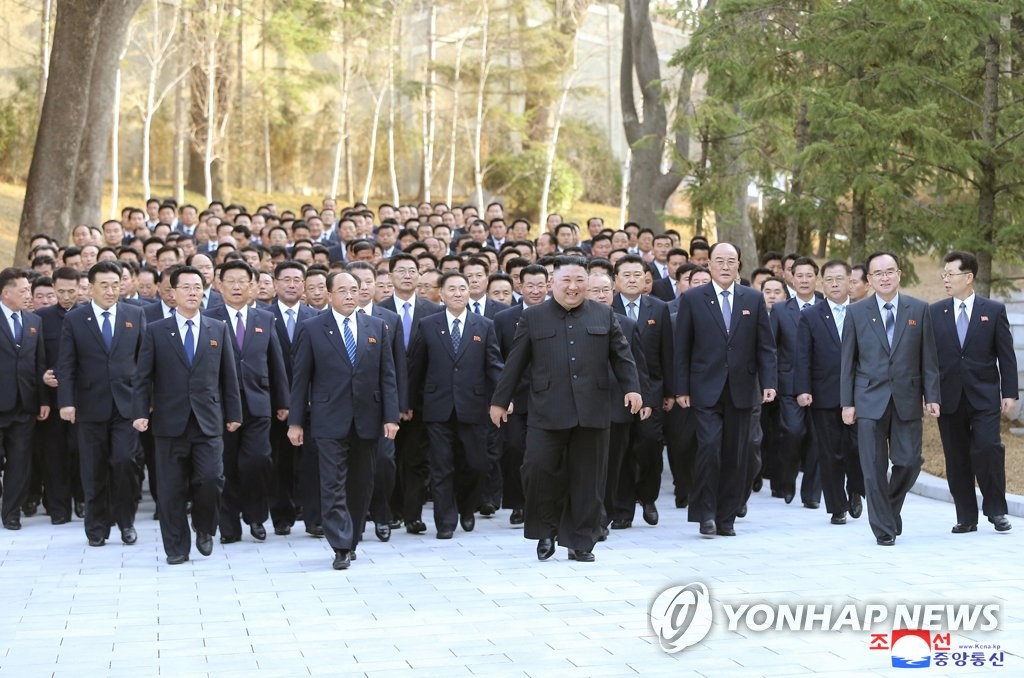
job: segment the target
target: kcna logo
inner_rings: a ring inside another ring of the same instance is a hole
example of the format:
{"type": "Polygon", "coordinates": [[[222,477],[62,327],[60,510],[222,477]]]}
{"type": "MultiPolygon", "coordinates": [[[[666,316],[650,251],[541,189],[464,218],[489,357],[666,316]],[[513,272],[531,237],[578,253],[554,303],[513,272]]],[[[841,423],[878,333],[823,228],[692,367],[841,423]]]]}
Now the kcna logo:
{"type": "Polygon", "coordinates": [[[676,653],[696,644],[706,637],[711,628],[713,615],[709,592],[705,585],[700,582],[687,585],[670,587],[657,596],[650,608],[651,625],[657,636],[662,650],[668,653],[676,653]]]}

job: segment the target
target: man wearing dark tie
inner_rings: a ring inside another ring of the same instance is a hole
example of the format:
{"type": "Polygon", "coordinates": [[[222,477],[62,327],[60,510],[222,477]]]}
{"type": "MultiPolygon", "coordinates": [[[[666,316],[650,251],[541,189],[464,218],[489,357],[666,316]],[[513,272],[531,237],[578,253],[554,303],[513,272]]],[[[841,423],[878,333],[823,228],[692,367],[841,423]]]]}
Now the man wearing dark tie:
{"type": "Polygon", "coordinates": [[[31,472],[32,439],[35,422],[44,420],[48,417],[50,409],[43,396],[43,375],[46,368],[40,317],[26,310],[31,305],[31,287],[26,270],[11,267],[0,271],[0,311],[3,315],[4,339],[0,339],[0,452],[3,471],[3,494],[0,514],[4,529],[21,530],[20,511],[27,496],[31,472]]]}
{"type": "Polygon", "coordinates": [[[270,437],[270,422],[272,417],[280,421],[287,421],[290,391],[279,339],[274,330],[275,319],[272,312],[249,307],[256,273],[244,261],[236,260],[223,263],[217,273],[223,293],[223,304],[208,310],[206,316],[225,322],[234,341],[233,350],[243,412],[242,427],[224,434],[224,467],[225,483],[220,505],[219,524],[222,544],[241,541],[241,524],[239,518],[246,523],[253,538],[262,542],[266,537],[265,523],[269,516],[269,502],[274,481],[270,437]]]}
{"type": "MultiPolygon", "coordinates": [[[[843,423],[840,405],[840,376],[836,369],[842,360],[841,339],[850,301],[849,294],[850,266],[844,261],[830,260],[821,269],[825,300],[800,314],[796,357],[793,367],[794,388],[798,405],[809,409],[811,438],[819,464],[820,478],[827,512],[831,514],[831,524],[840,525],[847,523],[847,514],[856,519],[862,515],[864,484],[858,450],[856,427],[843,423]]],[[[764,282],[777,285],[780,291],[785,288],[783,283],[770,279],[764,282]]]]}
{"type": "Polygon", "coordinates": [[[315,437],[319,463],[321,506],[325,536],[335,553],[333,569],[348,569],[361,536],[360,531],[371,498],[376,440],[381,435],[393,439],[398,432],[399,411],[397,386],[391,343],[394,338],[381,319],[356,312],[359,284],[349,272],[335,272],[328,277],[331,309],[301,324],[295,342],[288,436],[294,445],[303,445],[306,416],[310,418],[310,434],[315,437]]]}
{"type": "Polygon", "coordinates": [[[480,503],[485,480],[494,460],[488,439],[489,431],[487,406],[503,365],[493,323],[482,315],[468,312],[469,283],[461,272],[442,275],[440,286],[446,310],[424,319],[420,325],[426,353],[423,370],[414,377],[415,389],[424,393],[423,415],[429,442],[429,458],[435,525],[438,540],[452,538],[457,521],[467,533],[475,528],[474,513],[480,503]]]}
{"type": "Polygon", "coordinates": [[[134,522],[139,493],[137,469],[141,452],[138,433],[132,426],[132,403],[136,364],[146,326],[144,314],[140,307],[118,301],[121,282],[120,264],[105,261],[96,263],[88,272],[93,301],[69,311],[63,324],[59,359],[56,371],[59,384],[57,393],[61,419],[76,428],[85,501],[84,528],[90,546],[102,546],[108,538],[112,523],[119,527],[123,544],[135,544],[137,537],[134,522]]]}
{"type": "Polygon", "coordinates": [[[891,546],[902,531],[901,510],[907,493],[915,483],[922,467],[922,397],[926,413],[936,417],[940,414],[939,369],[928,303],[900,293],[899,259],[892,253],[878,252],[868,257],[866,264],[875,295],[853,305],[847,311],[842,341],[841,400],[843,421],[848,425],[857,424],[859,451],[865,485],[869,522],[878,545],[891,546]]]}
{"type": "Polygon", "coordinates": [[[607,464],[610,400],[608,392],[609,364],[625,394],[624,403],[634,415],[643,407],[638,374],[626,340],[611,308],[586,299],[588,276],[584,257],[564,256],[556,258],[551,300],[525,310],[520,318],[513,346],[491,401],[490,416],[496,427],[507,420],[509,405],[522,377],[529,369],[531,385],[526,454],[522,468],[526,501],[524,537],[538,540],[537,557],[544,561],[555,553],[555,539],[569,550],[569,558],[582,562],[594,561],[593,548],[602,533],[602,501],[607,464]]]}
{"type": "Polygon", "coordinates": [[[1005,306],[1000,302],[976,295],[973,284],[978,271],[978,259],[971,253],[954,251],[945,256],[942,276],[946,292],[951,298],[931,305],[930,309],[940,369],[941,411],[938,422],[945,458],[947,483],[955,504],[957,521],[952,530],[955,535],[976,531],[979,511],[975,490],[975,481],[983,494],[982,511],[998,533],[1011,531],[1005,492],[1005,450],[1000,438],[1000,413],[1008,415],[1015,411],[1018,388],[1017,363],[1005,306]]]}
{"type": "Polygon", "coordinates": [[[719,242],[710,248],[709,268],[713,283],[689,289],[681,295],[676,325],[675,365],[676,373],[674,384],[679,406],[694,408],[698,444],[689,499],[688,520],[700,524],[699,532],[702,537],[735,536],[734,522],[748,496],[749,434],[752,410],[756,404],[775,401],[777,380],[776,350],[763,295],[737,283],[741,258],[738,248],[728,242],[719,242]]]}
{"type": "Polygon", "coordinates": [[[191,498],[191,516],[196,535],[196,548],[204,557],[212,554],[213,536],[217,532],[220,495],[223,487],[223,431],[237,431],[243,417],[230,335],[224,323],[200,316],[199,309],[203,291],[202,275],[197,269],[185,266],[172,272],[170,283],[175,292],[177,304],[175,316],[148,324],[139,355],[137,376],[134,386],[134,427],[141,432],[152,427],[156,458],[160,528],[168,565],[182,564],[189,559],[190,543],[187,503],[191,498]]]}
{"type": "Polygon", "coordinates": [[[489,266],[487,259],[482,257],[470,257],[462,267],[462,272],[468,281],[470,286],[468,304],[469,311],[493,320],[494,316],[499,312],[508,308],[507,304],[488,298],[487,293],[489,266]]]}

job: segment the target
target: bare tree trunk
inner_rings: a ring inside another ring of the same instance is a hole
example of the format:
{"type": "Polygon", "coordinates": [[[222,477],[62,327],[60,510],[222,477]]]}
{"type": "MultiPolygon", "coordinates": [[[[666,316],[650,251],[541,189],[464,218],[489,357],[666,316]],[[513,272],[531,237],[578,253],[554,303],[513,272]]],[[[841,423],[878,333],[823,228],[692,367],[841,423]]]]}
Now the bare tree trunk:
{"type": "MultiPolygon", "coordinates": [[[[804,151],[808,143],[809,129],[808,111],[806,102],[801,101],[798,110],[798,116],[795,125],[795,147],[794,151],[798,158],[804,151]]],[[[798,251],[801,220],[799,212],[790,212],[786,218],[785,252],[789,253],[798,251]]],[[[798,159],[792,174],[790,192],[796,209],[800,210],[800,203],[803,197],[803,171],[802,162],[798,159]]]]}
{"type": "Polygon", "coordinates": [[[40,31],[41,35],[40,46],[40,80],[38,90],[38,101],[39,109],[41,112],[46,92],[47,84],[49,75],[51,44],[51,30],[53,10],[53,0],[43,0],[40,31]]]}
{"type": "MultiPolygon", "coordinates": [[[[185,184],[186,132],[187,128],[186,115],[186,102],[185,102],[183,81],[179,81],[175,86],[174,115],[174,130],[172,167],[173,175],[173,195],[179,204],[184,204],[185,184]]],[[[187,72],[187,63],[188,59],[183,49],[179,54],[179,66],[183,72],[187,72]]]]}
{"type": "MultiPolygon", "coordinates": [[[[217,109],[216,78],[218,65],[216,49],[212,41],[207,44],[206,77],[206,133],[205,138],[203,164],[205,199],[208,204],[213,201],[213,173],[214,147],[217,109]]],[[[211,15],[207,18],[206,25],[208,30],[215,19],[213,15],[217,12],[218,6],[216,0],[208,3],[207,12],[211,15]]],[[[207,37],[215,39],[215,34],[211,30],[207,37]]]]}
{"type": "Polygon", "coordinates": [[[431,202],[431,187],[433,179],[433,170],[436,122],[436,33],[437,11],[435,3],[430,1],[428,9],[427,52],[427,76],[425,80],[424,91],[425,102],[424,121],[422,188],[422,199],[427,202],[431,202]]]}
{"type": "Polygon", "coordinates": [[[480,69],[476,101],[473,145],[474,167],[474,183],[477,208],[483,209],[482,133],[484,118],[484,108],[487,78],[490,67],[489,38],[490,16],[489,0],[481,0],[481,8],[482,12],[481,25],[480,69]]]}
{"type": "Polygon", "coordinates": [[[850,259],[852,264],[863,263],[866,253],[867,217],[867,200],[864,192],[854,189],[852,194],[851,205],[850,259]]]}
{"type": "MultiPolygon", "coordinates": [[[[122,76],[122,68],[118,67],[115,75],[114,92],[112,99],[112,121],[110,147],[111,204],[107,219],[117,218],[119,214],[118,206],[119,199],[119,162],[120,112],[122,76]]],[[[122,51],[119,61],[124,58],[126,51],[122,51]]]]}
{"type": "Polygon", "coordinates": [[[266,55],[268,37],[266,33],[267,17],[267,0],[263,0],[261,4],[261,30],[263,34],[261,41],[261,72],[262,76],[261,89],[261,107],[263,116],[262,123],[263,139],[264,181],[264,193],[270,194],[273,190],[272,162],[271,158],[270,135],[269,103],[267,95],[267,78],[266,55]]]}
{"type": "Polygon", "coordinates": [[[387,137],[388,137],[389,174],[392,194],[392,200],[395,205],[399,204],[400,199],[397,175],[395,140],[395,129],[397,98],[396,85],[395,62],[397,57],[394,53],[398,43],[399,27],[399,17],[397,1],[392,4],[391,37],[390,45],[394,46],[388,60],[387,75],[389,103],[387,137]]]}
{"type": "MultiPolygon", "coordinates": [[[[386,81],[378,95],[374,97],[374,108],[372,120],[367,166],[366,178],[363,191],[362,200],[363,203],[368,203],[370,197],[370,193],[375,165],[376,150],[381,108],[383,103],[388,85],[386,81]]],[[[367,83],[367,88],[369,91],[369,83],[367,83]]]]}
{"type": "MultiPolygon", "coordinates": [[[[344,22],[339,25],[339,41],[341,49],[341,60],[339,76],[340,99],[338,121],[338,140],[336,145],[330,194],[331,198],[337,198],[343,156],[347,156],[348,134],[348,107],[349,91],[348,42],[346,38],[344,22]]],[[[346,193],[350,193],[350,176],[346,176],[346,193]]],[[[346,6],[343,2],[343,12],[346,6]]]]}
{"type": "Polygon", "coordinates": [[[565,80],[557,107],[553,116],[549,141],[545,161],[545,165],[539,216],[540,221],[546,220],[548,213],[548,204],[554,164],[556,158],[558,138],[567,98],[572,87],[577,72],[576,51],[576,33],[573,37],[572,52],[573,70],[565,80]]]}
{"type": "MultiPolygon", "coordinates": [[[[981,114],[981,139],[984,143],[987,151],[979,160],[980,172],[977,183],[979,192],[978,205],[978,222],[977,235],[984,243],[992,243],[995,235],[996,202],[997,188],[997,162],[996,155],[999,115],[999,76],[1000,44],[998,35],[991,35],[986,42],[985,47],[984,75],[981,114]]],[[[991,248],[980,248],[977,255],[979,268],[975,287],[978,293],[984,296],[990,296],[993,258],[991,248]]]]}
{"type": "Polygon", "coordinates": [[[462,56],[465,43],[465,39],[459,39],[456,43],[456,51],[453,77],[451,82],[452,100],[451,123],[449,133],[449,146],[450,150],[449,167],[445,200],[448,205],[452,205],[456,165],[458,154],[457,150],[458,132],[458,121],[462,56]]]}

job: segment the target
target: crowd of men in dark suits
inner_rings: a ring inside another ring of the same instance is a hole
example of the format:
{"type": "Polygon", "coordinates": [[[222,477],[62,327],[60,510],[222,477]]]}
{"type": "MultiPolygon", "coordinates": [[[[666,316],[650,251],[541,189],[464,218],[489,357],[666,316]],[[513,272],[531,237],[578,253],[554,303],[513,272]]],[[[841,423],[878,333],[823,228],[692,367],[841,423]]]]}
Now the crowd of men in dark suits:
{"type": "Polygon", "coordinates": [[[243,523],[256,541],[290,533],[296,522],[332,546],[336,570],[350,567],[368,522],[381,542],[402,526],[412,536],[428,532],[422,509],[430,499],[435,537],[448,540],[505,507],[544,561],[562,544],[574,561],[591,562],[595,545],[640,518],[655,526],[665,458],[673,478],[674,501],[704,537],[734,536],[751,494],[769,482],[772,496],[817,510],[823,495],[832,525],[860,517],[865,506],[878,545],[891,545],[902,531],[900,509],[922,466],[922,415],[937,416],[957,518],[954,534],[977,530],[976,480],[984,497],[982,512],[1000,533],[1009,530],[999,418],[1016,407],[1017,369],[1005,307],[973,293],[979,263],[969,252],[945,256],[943,278],[950,298],[931,306],[900,291],[900,263],[895,253],[877,252],[861,265],[767,252],[746,281],[740,248],[695,237],[684,250],[673,230],[659,235],[632,222],[615,231],[590,218],[585,241],[578,226],[553,215],[535,240],[523,218],[506,223],[501,204],[491,203],[481,218],[474,207],[357,205],[338,214],[333,200],[292,213],[214,203],[206,210],[154,201],[96,229],[78,225],[66,247],[43,235],[33,239],[31,266],[0,271],[0,302],[5,338],[0,341],[0,437],[3,453],[2,526],[14,531],[43,504],[54,525],[82,516],[89,546],[104,546],[115,525],[124,544],[136,543],[135,515],[147,481],[170,565],[188,561],[193,537],[200,555],[243,539],[243,523]]]}

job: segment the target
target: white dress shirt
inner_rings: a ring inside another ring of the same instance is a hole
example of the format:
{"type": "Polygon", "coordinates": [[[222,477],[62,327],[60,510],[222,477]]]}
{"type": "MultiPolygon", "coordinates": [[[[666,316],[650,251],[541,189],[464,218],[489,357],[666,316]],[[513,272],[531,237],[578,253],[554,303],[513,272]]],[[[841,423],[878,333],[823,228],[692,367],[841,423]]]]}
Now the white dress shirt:
{"type": "Polygon", "coordinates": [[[102,313],[108,312],[112,332],[116,325],[116,309],[117,303],[113,304],[110,308],[105,310],[93,301],[92,300],[91,304],[95,319],[102,335],[103,318],[102,313]]]}
{"type": "Polygon", "coordinates": [[[358,335],[356,314],[355,310],[350,316],[345,316],[333,309],[332,306],[331,311],[339,329],[342,333],[342,341],[344,345],[344,322],[347,318],[349,321],[348,325],[355,340],[356,347],[358,344],[358,335]]]}
{"type": "MultiPolygon", "coordinates": [[[[176,313],[175,317],[182,341],[183,348],[187,337],[188,328],[186,324],[189,319],[185,318],[181,313],[176,313]]],[[[198,345],[200,326],[201,314],[197,313],[191,320],[193,324],[192,330],[193,336],[193,356],[194,356],[198,345]]]]}

